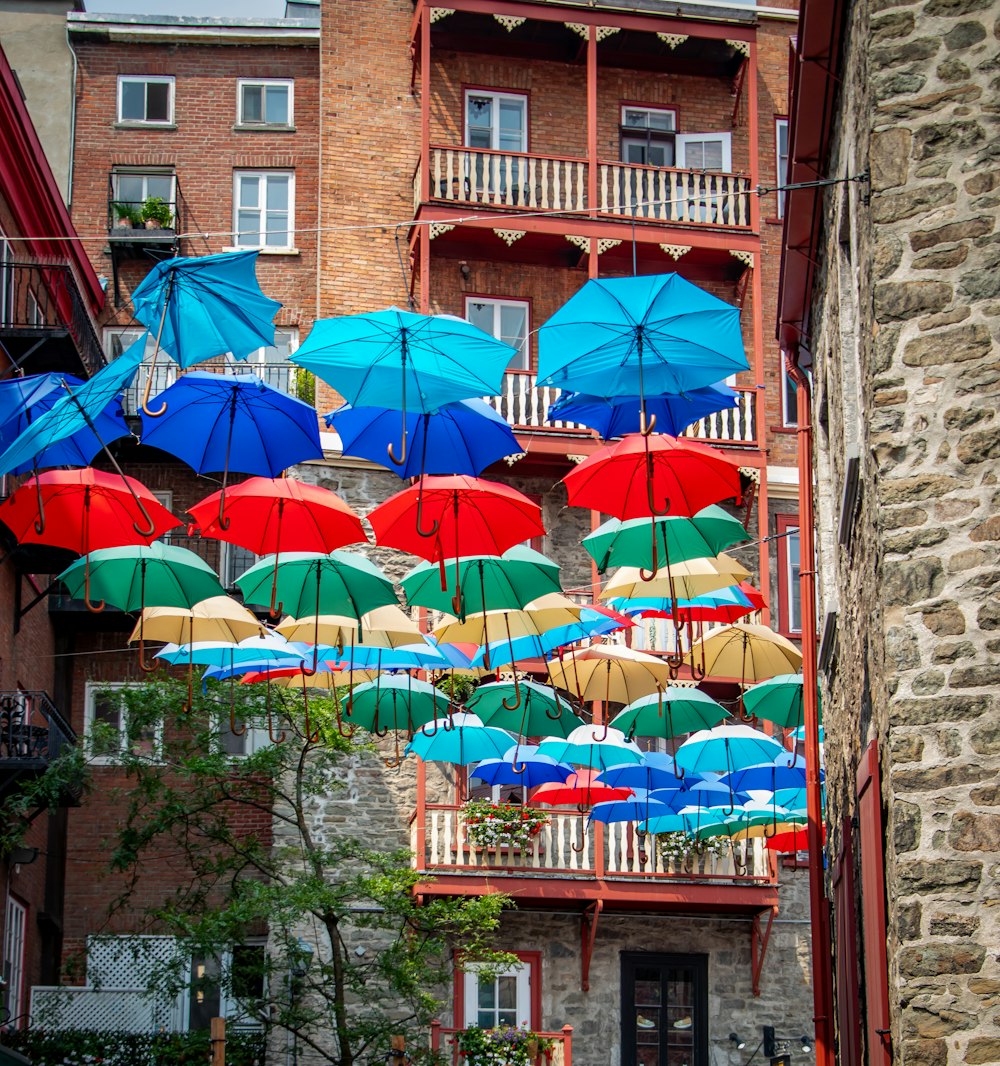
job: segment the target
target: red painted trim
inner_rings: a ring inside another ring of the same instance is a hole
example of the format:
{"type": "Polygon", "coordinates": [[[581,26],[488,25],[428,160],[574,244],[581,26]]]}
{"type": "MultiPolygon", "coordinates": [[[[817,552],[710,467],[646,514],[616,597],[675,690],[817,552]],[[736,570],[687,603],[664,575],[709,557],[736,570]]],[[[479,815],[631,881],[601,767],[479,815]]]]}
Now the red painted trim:
{"type": "Polygon", "coordinates": [[[421,0],[420,17],[420,69],[421,91],[421,174],[420,195],[422,202],[430,198],[430,135],[431,53],[430,8],[426,0],[421,0]]]}
{"type": "Polygon", "coordinates": [[[757,489],[757,528],[758,538],[761,542],[758,547],[759,571],[760,576],[759,585],[765,596],[764,605],[761,611],[761,622],[768,627],[772,624],[772,613],[769,606],[770,600],[770,554],[769,545],[765,540],[769,531],[769,501],[766,472],[763,470],[757,489]]]}
{"type": "Polygon", "coordinates": [[[842,825],[841,849],[834,868],[832,883],[835,907],[837,1004],[839,1061],[842,1066],[862,1066],[860,1045],[861,1017],[858,978],[858,959],[853,837],[850,816],[844,818],[842,825]]]}
{"type": "MultiPolygon", "coordinates": [[[[588,28],[586,63],[587,160],[588,201],[590,205],[590,217],[596,220],[598,204],[598,94],[597,27],[592,25],[588,28]]],[[[593,279],[599,275],[599,253],[595,242],[591,241],[588,250],[588,276],[593,279]]]]}
{"type": "MultiPolygon", "coordinates": [[[[800,569],[802,556],[801,547],[801,527],[800,516],[793,514],[782,513],[775,516],[776,524],[775,532],[780,536],[776,543],[776,551],[778,571],[778,609],[777,614],[778,632],[788,637],[802,637],[801,622],[799,629],[792,629],[789,624],[790,614],[790,590],[788,567],[789,560],[786,537],[780,535],[794,528],[800,528],[800,569]]],[[[800,617],[803,611],[800,598],[800,617]]]]}

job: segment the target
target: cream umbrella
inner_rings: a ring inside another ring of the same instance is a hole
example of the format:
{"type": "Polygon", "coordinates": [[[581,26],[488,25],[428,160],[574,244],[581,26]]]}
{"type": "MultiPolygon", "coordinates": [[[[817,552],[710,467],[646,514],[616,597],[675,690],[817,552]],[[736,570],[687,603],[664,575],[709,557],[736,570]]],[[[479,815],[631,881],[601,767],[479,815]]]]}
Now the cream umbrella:
{"type": "Polygon", "coordinates": [[[695,661],[700,658],[700,669],[704,676],[728,677],[738,679],[742,685],[757,683],[775,676],[800,671],[803,655],[793,643],[767,626],[742,623],[735,623],[714,632],[693,645],[690,652],[692,671],[695,671],[695,661]]]}
{"type": "Polygon", "coordinates": [[[359,643],[368,646],[392,648],[419,642],[421,638],[420,629],[399,606],[390,604],[376,608],[360,617],[361,640],[358,640],[359,621],[346,616],[333,615],[306,616],[299,618],[286,617],[275,629],[291,641],[318,642],[341,648],[359,643]]]}
{"type": "Polygon", "coordinates": [[[718,589],[738,584],[750,577],[750,572],[732,557],[724,553],[714,557],[692,559],[672,565],[668,577],[665,572],[650,580],[643,580],[641,568],[635,567],[621,567],[611,577],[600,595],[601,599],[625,598],[662,597],[672,599],[691,599],[718,589]]]}

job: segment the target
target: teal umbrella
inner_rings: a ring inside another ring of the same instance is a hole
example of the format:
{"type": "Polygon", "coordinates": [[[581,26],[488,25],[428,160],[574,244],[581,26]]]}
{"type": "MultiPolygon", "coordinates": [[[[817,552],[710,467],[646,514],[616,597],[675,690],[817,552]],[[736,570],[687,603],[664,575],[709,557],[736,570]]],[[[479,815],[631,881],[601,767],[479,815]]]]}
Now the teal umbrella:
{"type": "Polygon", "coordinates": [[[581,723],[568,701],[553,688],[530,681],[488,683],[481,685],[466,702],[466,708],[479,716],[486,725],[502,728],[523,737],[565,737],[581,723]],[[520,705],[516,700],[520,691],[520,705]]]}
{"type": "Polygon", "coordinates": [[[733,726],[721,726],[697,732],[677,749],[676,756],[677,765],[686,771],[702,772],[707,770],[730,773],[741,768],[767,761],[773,761],[782,754],[788,754],[779,743],[765,734],[747,726],[737,725],[733,726]]]}
{"type": "Polygon", "coordinates": [[[671,739],[694,730],[708,728],[731,716],[717,701],[698,689],[675,686],[669,686],[666,690],[642,697],[631,703],[612,719],[611,725],[621,730],[628,736],[661,737],[671,739]]]}
{"type": "Polygon", "coordinates": [[[404,755],[414,754],[420,756],[423,760],[445,762],[457,765],[467,765],[487,759],[501,758],[510,749],[513,739],[510,734],[500,729],[485,726],[476,714],[457,711],[446,724],[426,725],[417,732],[407,746],[404,755]]]}
{"type": "Polygon", "coordinates": [[[407,675],[383,675],[373,681],[358,685],[352,689],[346,703],[344,714],[348,722],[361,726],[378,736],[385,736],[389,729],[411,733],[425,724],[447,717],[450,707],[450,700],[444,692],[430,684],[407,675]]]}
{"type": "Polygon", "coordinates": [[[746,713],[786,728],[797,727],[803,723],[803,675],[800,673],[776,675],[749,688],[743,693],[743,705],[746,713]]]}

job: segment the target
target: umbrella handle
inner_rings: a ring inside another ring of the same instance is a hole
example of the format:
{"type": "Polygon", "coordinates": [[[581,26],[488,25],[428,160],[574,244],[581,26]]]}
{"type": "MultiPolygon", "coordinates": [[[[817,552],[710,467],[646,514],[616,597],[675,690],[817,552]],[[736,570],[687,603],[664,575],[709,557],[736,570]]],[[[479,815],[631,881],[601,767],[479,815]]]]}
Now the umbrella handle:
{"type": "MultiPolygon", "coordinates": [[[[355,728],[352,724],[346,733],[344,732],[340,701],[335,684],[333,690],[334,696],[335,710],[338,732],[341,737],[345,739],[351,739],[355,732],[355,728]]],[[[344,709],[344,717],[350,717],[353,704],[353,693],[349,698],[347,706],[344,709]]]]}
{"type": "Polygon", "coordinates": [[[272,585],[269,612],[270,618],[276,618],[283,612],[283,602],[276,602],[276,586],[278,570],[278,561],[280,556],[280,552],[275,552],[275,562],[272,580],[272,585]]]}
{"type": "Polygon", "coordinates": [[[266,706],[267,720],[269,737],[272,743],[279,744],[284,743],[286,739],[286,733],[284,729],[281,730],[280,735],[276,736],[274,732],[273,725],[270,698],[270,678],[269,675],[266,683],[267,689],[266,706]]]}
{"type": "Polygon", "coordinates": [[[570,844],[572,851],[578,854],[582,853],[585,849],[586,845],[585,841],[586,825],[583,815],[583,811],[581,810],[580,828],[581,830],[580,834],[581,840],[579,847],[574,843],[570,844]]]}
{"type": "Polygon", "coordinates": [[[594,741],[600,743],[606,741],[609,733],[609,724],[607,721],[603,723],[604,730],[602,736],[598,737],[598,735],[592,731],[592,736],[594,741]]]}
{"type": "Polygon", "coordinates": [[[429,733],[427,730],[427,722],[422,726],[420,731],[427,737],[433,737],[437,734],[439,727],[437,715],[436,712],[434,717],[432,720],[434,728],[429,733]]]}
{"type": "Polygon", "coordinates": [[[163,297],[163,306],[156,336],[153,356],[148,371],[141,407],[144,414],[156,418],[160,417],[167,411],[167,404],[163,403],[158,411],[151,410],[148,405],[152,388],[153,372],[155,368],[158,355],[169,302],[176,278],[174,270],[168,274],[163,297]]]}
{"type": "Polygon", "coordinates": [[[736,874],[739,876],[745,875],[748,868],[746,862],[741,862],[737,855],[737,850],[734,842],[730,841],[732,857],[736,874]]]}
{"type": "Polygon", "coordinates": [[[550,708],[546,705],[545,710],[546,717],[554,721],[561,719],[562,711],[562,707],[557,694],[556,699],[556,713],[554,714],[550,713],[550,708]]]}
{"type": "MultiPolygon", "coordinates": [[[[636,837],[638,845],[637,857],[640,864],[645,866],[649,858],[645,846],[645,841],[647,834],[637,828],[636,831],[636,837]]],[[[648,815],[648,802],[647,804],[647,817],[648,815]]]]}
{"type": "MultiPolygon", "coordinates": [[[[141,670],[146,673],[151,673],[155,671],[157,667],[157,663],[147,664],[144,660],[144,642],[141,636],[140,638],[138,652],[138,664],[141,670]]],[[[90,609],[93,610],[92,606],[90,609]]]]}
{"type": "Polygon", "coordinates": [[[400,752],[399,741],[399,733],[397,729],[395,732],[395,755],[393,759],[384,759],[384,765],[390,769],[396,769],[402,764],[402,756],[400,752]]]}
{"type": "MultiPolygon", "coordinates": [[[[423,527],[423,489],[424,477],[422,472],[419,481],[417,502],[416,521],[416,531],[419,537],[428,539],[437,535],[440,529],[440,521],[434,518],[430,528],[426,530],[423,527]]],[[[392,446],[389,447],[390,455],[392,459],[391,450],[392,446]]]]}
{"type": "Polygon", "coordinates": [[[219,528],[224,531],[229,529],[231,524],[231,519],[225,516],[225,486],[220,490],[219,511],[217,521],[219,528]]]}
{"type": "MultiPolygon", "coordinates": [[[[85,569],[84,598],[85,605],[88,611],[92,613],[99,613],[105,609],[106,604],[103,599],[95,604],[91,600],[90,594],[91,584],[90,562],[88,553],[85,569]]],[[[143,667],[146,672],[151,672],[155,669],[155,665],[151,667],[143,667]]],[[[142,644],[140,639],[140,665],[142,666],[142,654],[141,648],[142,644]]]]}
{"type": "Polygon", "coordinates": [[[168,405],[164,401],[158,410],[154,410],[150,409],[149,404],[151,393],[153,377],[152,377],[156,362],[156,353],[154,353],[154,358],[150,365],[147,375],[141,406],[141,410],[146,416],[156,418],[160,417],[166,413],[168,405]]]}
{"type": "Polygon", "coordinates": [[[643,437],[648,437],[654,432],[657,420],[657,417],[655,413],[647,417],[644,404],[640,409],[640,432],[643,437]]]}
{"type": "Polygon", "coordinates": [[[665,498],[663,509],[658,509],[655,502],[653,494],[653,487],[651,479],[647,479],[646,485],[647,497],[647,502],[652,516],[662,517],[668,515],[670,511],[670,502],[669,498],[665,498]]]}
{"type": "Polygon", "coordinates": [[[235,736],[242,736],[246,733],[247,727],[245,723],[237,728],[235,712],[235,678],[232,674],[230,677],[230,707],[229,711],[230,729],[231,733],[235,736]]]}
{"type": "MultiPolygon", "coordinates": [[[[657,575],[659,568],[657,537],[657,529],[655,521],[651,521],[651,528],[652,539],[651,544],[652,551],[651,556],[651,570],[647,571],[643,568],[640,568],[639,575],[641,580],[646,583],[652,581],[657,575]]],[[[647,489],[651,497],[652,492],[651,488],[647,483],[647,489]]]]}
{"type": "Polygon", "coordinates": [[[38,519],[35,520],[34,527],[36,534],[40,536],[45,533],[46,523],[44,508],[44,503],[38,474],[36,468],[35,475],[36,494],[38,509],[38,519]]]}
{"type": "MultiPolygon", "coordinates": [[[[501,704],[505,709],[513,711],[520,707],[522,702],[522,696],[516,667],[513,672],[515,689],[514,694],[515,699],[513,704],[508,704],[506,697],[501,700],[501,704]]],[[[505,612],[504,616],[509,648],[513,658],[513,652],[509,621],[509,615],[505,612]]]]}

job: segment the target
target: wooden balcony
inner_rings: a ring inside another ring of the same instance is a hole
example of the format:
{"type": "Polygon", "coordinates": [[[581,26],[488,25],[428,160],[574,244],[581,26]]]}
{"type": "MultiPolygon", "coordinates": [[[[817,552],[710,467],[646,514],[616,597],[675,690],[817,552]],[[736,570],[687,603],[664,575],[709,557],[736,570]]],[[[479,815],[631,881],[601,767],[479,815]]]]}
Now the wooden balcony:
{"type": "MultiPolygon", "coordinates": [[[[431,146],[427,198],[431,202],[535,213],[590,214],[593,207],[599,217],[685,226],[749,230],[751,224],[749,204],[750,179],[737,174],[630,165],[617,162],[598,162],[596,205],[589,202],[589,164],[585,159],[483,150],[449,146],[431,146]]],[[[414,182],[415,211],[421,203],[422,175],[419,167],[414,182]]]]}
{"type": "MultiPolygon", "coordinates": [[[[430,1048],[436,1055],[435,1061],[461,1066],[466,1061],[459,1049],[458,1037],[463,1030],[451,1027],[442,1026],[439,1022],[431,1022],[431,1031],[430,1048]]],[[[553,1042],[550,1050],[545,1054],[540,1056],[539,1061],[546,1066],[572,1066],[572,1049],[573,1027],[568,1025],[557,1031],[541,1031],[537,1035],[553,1042]]]]}

